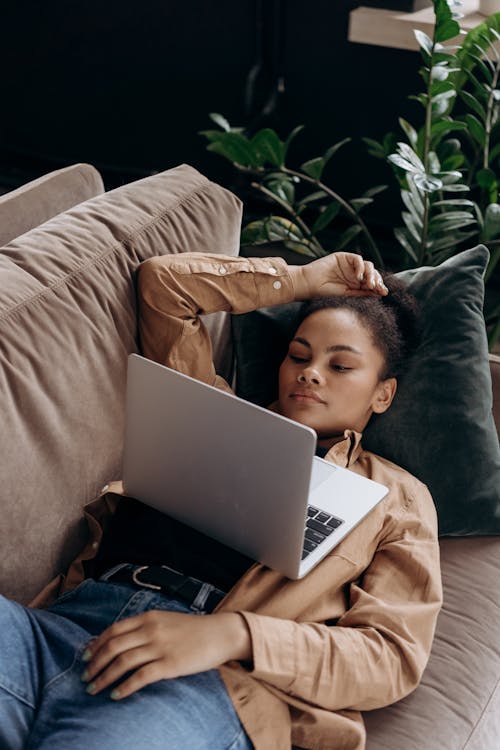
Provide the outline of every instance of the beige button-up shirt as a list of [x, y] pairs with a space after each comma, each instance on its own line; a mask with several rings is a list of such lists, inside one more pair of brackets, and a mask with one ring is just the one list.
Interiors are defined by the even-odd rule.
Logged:
[[[378, 708], [403, 698], [417, 686], [429, 656], [437, 617], [442, 601], [436, 512], [427, 488], [410, 474], [390, 462], [362, 449], [358, 433], [347, 431], [328, 451], [326, 459], [388, 486], [389, 494], [323, 561], [304, 578], [295, 582], [256, 562], [220, 603], [218, 611], [239, 611], [245, 619], [252, 639], [253, 659], [251, 666], [233, 662], [219, 668], [238, 715], [257, 750], [289, 750], [291, 745], [318, 750], [362, 750], [365, 746], [365, 731], [360, 711]], [[191, 253], [153, 258], [142, 264], [139, 275], [141, 341], [144, 355], [215, 386], [231, 389], [214, 371], [210, 338], [199, 316], [219, 310], [239, 313], [294, 300], [294, 289], [283, 259], [248, 259]], [[86, 509], [90, 532], [88, 544], [67, 574], [64, 589], [76, 585], [83, 576], [82, 560], [93, 558], [107, 520], [120, 498], [110, 491]]]

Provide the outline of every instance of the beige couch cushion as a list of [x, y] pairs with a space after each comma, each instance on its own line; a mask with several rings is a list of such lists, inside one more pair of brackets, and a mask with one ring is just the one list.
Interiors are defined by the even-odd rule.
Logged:
[[444, 592], [444, 605], [439, 617], [432, 654], [421, 684], [414, 693], [389, 708], [364, 714], [368, 735], [367, 750], [490, 750], [499, 747], [500, 731], [500, 607], [499, 584], [500, 560], [500, 537], [441, 539], [441, 551]]
[[[2, 488], [2, 523], [0, 527], [0, 592], [26, 602], [60, 569], [64, 568], [81, 542], [81, 509], [109, 480], [121, 477], [123, 412], [127, 354], [137, 350], [134, 271], [140, 261], [157, 254], [196, 251], [238, 254], [241, 211], [239, 200], [189, 167], [182, 166], [104, 194], [78, 205], [0, 249], [0, 402], [2, 414], [0, 483]], [[220, 318], [212, 326], [221, 327]]]
[[45, 222], [61, 212], [104, 192], [104, 187], [101, 175], [91, 164], [80, 163], [54, 171], [0, 197], [0, 246], [3, 246], [15, 238]]

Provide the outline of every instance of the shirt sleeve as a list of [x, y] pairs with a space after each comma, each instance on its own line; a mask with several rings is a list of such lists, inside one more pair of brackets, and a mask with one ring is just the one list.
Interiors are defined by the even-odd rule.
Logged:
[[286, 262], [281, 258], [256, 258], [230, 257], [213, 254], [184, 253], [154, 257], [141, 264], [138, 277], [139, 299], [139, 326], [142, 350], [146, 357], [212, 385], [229, 388], [216, 374], [212, 359], [212, 348], [209, 334], [199, 316], [213, 312], [225, 311], [237, 314], [251, 311], [261, 307], [285, 303], [294, 300], [294, 290]]
[[429, 657], [438, 613], [442, 602], [442, 595], [435, 512], [431, 497], [424, 485], [420, 485], [419, 496], [413, 499], [412, 506], [379, 545], [372, 561], [361, 577], [350, 585], [348, 609], [335, 625], [316, 623], [298, 623], [248, 612], [241, 612], [249, 627], [253, 648], [253, 668], [250, 674], [291, 695], [328, 710], [367, 710], [379, 708], [401, 699], [418, 685]]

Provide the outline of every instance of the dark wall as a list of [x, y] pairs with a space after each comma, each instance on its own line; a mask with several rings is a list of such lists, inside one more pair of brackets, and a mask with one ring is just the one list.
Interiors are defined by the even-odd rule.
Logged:
[[[350, 135], [356, 142], [339, 155], [329, 170], [329, 180], [350, 196], [391, 176], [384, 166], [367, 156], [358, 139], [364, 134], [377, 138], [396, 126], [399, 114], [415, 119], [415, 111], [405, 97], [419, 89], [418, 54], [347, 42], [348, 13], [360, 2], [344, 0], [185, 0], [179, 3], [166, 0], [116, 1], [47, 0], [42, 3], [11, 3], [2, 9], [2, 29], [0, 95], [3, 111], [0, 120], [0, 180], [18, 184], [51, 168], [78, 161], [89, 161], [102, 170], [108, 187], [187, 161], [214, 178], [230, 184], [234, 173], [223, 160], [207, 152], [198, 131], [209, 126], [208, 112], [222, 111], [233, 124], [273, 124], [283, 135], [300, 122], [307, 130], [297, 139], [291, 157], [298, 162], [316, 155], [337, 140]], [[268, 98], [277, 107], [262, 118], [258, 115]], [[284, 93], [270, 97], [280, 76], [284, 82]], [[247, 77], [253, 66], [256, 84], [251, 97]], [[264, 27], [258, 26], [258, 14], [264, 8]], [[255, 66], [260, 55], [263, 65], [259, 73]]]

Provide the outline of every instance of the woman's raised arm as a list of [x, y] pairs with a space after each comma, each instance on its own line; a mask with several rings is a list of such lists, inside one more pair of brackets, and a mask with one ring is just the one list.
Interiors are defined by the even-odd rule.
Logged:
[[249, 258], [191, 253], [155, 257], [144, 262], [139, 268], [139, 308], [141, 344], [145, 356], [212, 385], [225, 388], [230, 387], [217, 376], [213, 364], [210, 337], [200, 318], [204, 314], [219, 311], [242, 313], [262, 307], [331, 294], [387, 294], [381, 279], [371, 262], [363, 260], [361, 256], [349, 253], [338, 253], [327, 256], [304, 266], [288, 266], [282, 258]]

